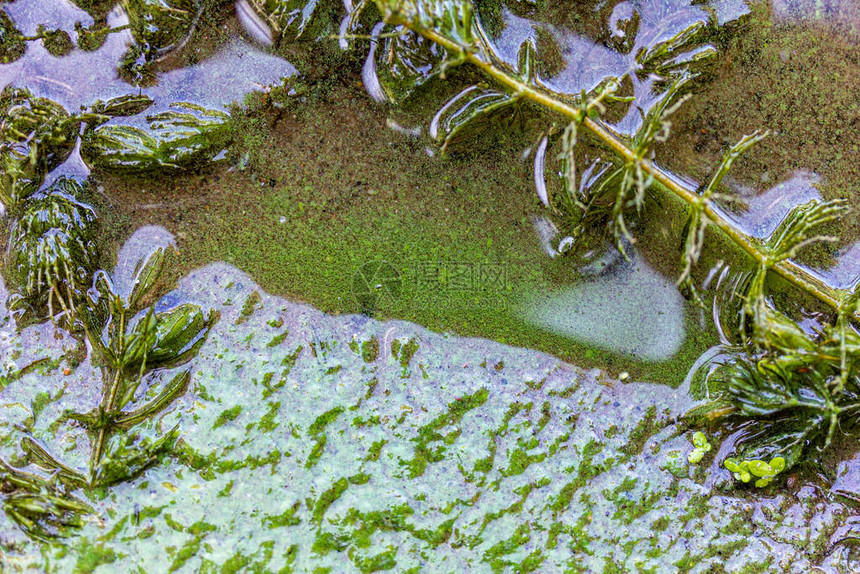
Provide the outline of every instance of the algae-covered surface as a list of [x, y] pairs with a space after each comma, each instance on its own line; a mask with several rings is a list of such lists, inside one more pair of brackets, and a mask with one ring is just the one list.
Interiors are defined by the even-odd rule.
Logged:
[[[203, 571], [313, 572], [432, 571], [809, 571], [815, 565], [843, 573], [857, 569], [850, 540], [857, 466], [845, 462], [832, 486], [792, 479], [791, 486], [772, 491], [734, 490], [715, 450], [698, 465], [688, 464], [692, 433], [673, 421], [690, 403], [685, 390], [644, 383], [618, 383], [596, 370], [582, 370], [544, 354], [483, 340], [441, 335], [402, 321], [381, 322], [359, 315], [336, 317], [265, 294], [251, 278], [230, 265], [216, 264], [191, 273], [163, 302], [193, 301], [222, 313], [191, 367], [193, 387], [153, 423], [161, 431], [179, 425], [181, 435], [169, 455], [134, 480], [82, 495], [95, 511], [66, 544], [38, 545], [1, 515], [5, 570], [186, 572]], [[71, 464], [88, 459], [88, 441], [62, 414], [65, 408], [96, 400], [87, 361], [65, 376], [64, 339], [45, 338], [45, 329], [32, 327], [4, 346], [4, 364], [10, 374], [44, 357], [49, 361], [7, 383], [2, 392], [3, 457], [21, 459], [21, 437], [34, 436]]]
[[[140, 369], [132, 403], [159, 402], [148, 422], [110, 426], [109, 363], [92, 345], [99, 333], [68, 332], [64, 321], [25, 322], [12, 306], [14, 248], [6, 259], [0, 311], [0, 572], [197, 572], [556, 572], [853, 572], [859, 570], [856, 530], [860, 459], [846, 436], [818, 462], [799, 465], [760, 489], [734, 481], [722, 464], [745, 431], [743, 424], [689, 428], [679, 418], [709, 393], [687, 374], [725, 337], [710, 321], [722, 296], [716, 274], [740, 255], [712, 237], [696, 272], [715, 308], [696, 308], [675, 287], [685, 215], [673, 202], [649, 199], [640, 212], [627, 260], [601, 236], [562, 256], [558, 233], [534, 187], [561, 185], [558, 141], [540, 151], [549, 119], [526, 105], [443, 153], [427, 127], [441, 104], [475, 79], [475, 72], [457, 67], [398, 104], [384, 103], [367, 72], [369, 41], [360, 35], [346, 52], [338, 47], [340, 5], [306, 4], [313, 21], [296, 37], [293, 22], [260, 20], [256, 0], [149, 0], [114, 2], [14, 0], [0, 3], [0, 87], [16, 86], [55, 101], [71, 113], [109, 98], [141, 93], [154, 101], [146, 113], [110, 119], [107, 126], [147, 127], [146, 115], [167, 113], [179, 100], [213, 109], [220, 143], [204, 161], [176, 166], [192, 146], [142, 152], [144, 170], [123, 169], [88, 138], [43, 183], [65, 176], [89, 181], [87, 200], [98, 214], [98, 267], [131, 277], [141, 269], [121, 245], [146, 252], [148, 241], [177, 248], [151, 295], [152, 313], [197, 308], [206, 325], [175, 362]], [[705, 182], [727, 147], [755, 129], [771, 129], [771, 135], [738, 161], [724, 183], [749, 204], [730, 216], [754, 237], [767, 238], [791, 207], [818, 197], [857, 197], [857, 14], [851, 2], [642, 1], [638, 2], [476, 2], [488, 34], [509, 64], [526, 38], [535, 41], [539, 73], [547, 86], [574, 94], [639, 67], [640, 51], [688, 25], [701, 26], [717, 54], [673, 119], [672, 137], [656, 151], [656, 161], [686, 179]], [[846, 219], [839, 243], [824, 245], [804, 260], [834, 286], [851, 287], [858, 278], [855, 214]], [[631, 73], [621, 88], [647, 108], [662, 86], [649, 73]], [[151, 18], [128, 18], [154, 7], [181, 23], [165, 37]], [[777, 286], [812, 331], [818, 308]], [[607, 115], [621, 133], [633, 132], [642, 115], [610, 108]], [[698, 429], [714, 447], [700, 460], [692, 439]], [[130, 334], [146, 320], [146, 309], [129, 310]], [[105, 468], [120, 473], [94, 487], [74, 477], [105, 477]], [[159, 398], [168, 381], [182, 381], [171, 401]], [[534, 175], [545, 151], [546, 182]], [[581, 143], [584, 159], [604, 151]]]

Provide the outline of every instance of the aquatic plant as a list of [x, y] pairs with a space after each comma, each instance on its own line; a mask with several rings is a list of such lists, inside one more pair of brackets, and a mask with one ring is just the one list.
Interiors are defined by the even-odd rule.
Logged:
[[[29, 438], [23, 439], [22, 446], [31, 462], [56, 475], [60, 482], [76, 487], [105, 486], [132, 478], [154, 462], [172, 446], [179, 434], [177, 426], [162, 432], [153, 422], [153, 417], [170, 405], [188, 386], [191, 374], [186, 370], [175, 371], [195, 355], [218, 315], [206, 315], [198, 305], [187, 303], [157, 311], [155, 306], [143, 304], [157, 283], [167, 255], [167, 247], [158, 246], [132, 264], [130, 274], [124, 275], [128, 264], [112, 273], [100, 270], [95, 273], [85, 299], [78, 304], [77, 314], [93, 353], [91, 360], [101, 368], [103, 387], [100, 404], [88, 412], [68, 411], [65, 416], [88, 429], [93, 437], [89, 473], [85, 475], [65, 464], [46, 447]], [[0, 460], [10, 473], [19, 471]], [[53, 516], [48, 508], [44, 514]]]
[[101, 127], [87, 134], [83, 139], [82, 152], [86, 160], [93, 165], [104, 169], [134, 172], [143, 172], [151, 170], [178, 170], [206, 163], [225, 150], [230, 141], [229, 114], [190, 103], [180, 102], [171, 105], [173, 109], [146, 117], [150, 130], [124, 125], [110, 125]]
[[10, 266], [21, 276], [20, 284], [25, 285], [24, 292], [9, 308], [14, 311], [24, 305], [30, 308], [41, 308], [47, 305], [48, 316], [55, 317], [55, 303], [58, 310], [72, 311], [96, 268], [98, 254], [95, 241], [96, 210], [81, 201], [84, 186], [76, 180], [61, 177], [46, 190], [38, 192], [29, 198], [21, 215], [13, 220], [9, 243]]
[[4, 10], [0, 9], [0, 63], [6, 64], [16, 61], [23, 55], [26, 50], [25, 38], [15, 26], [15, 24]]
[[[9, 226], [6, 272], [17, 292], [10, 297], [9, 308], [21, 318], [29, 312], [36, 320], [45, 314], [55, 322], [61, 317], [67, 330], [87, 339], [91, 362], [102, 370], [103, 390], [101, 403], [88, 413], [70, 412], [66, 416], [89, 430], [93, 438], [89, 473], [83, 473], [63, 463], [38, 441], [26, 436], [21, 445], [29, 461], [53, 474], [51, 481], [28, 473], [0, 459], [0, 499], [8, 516], [32, 536], [43, 539], [63, 535], [68, 528], [81, 525], [81, 516], [91, 509], [68, 494], [67, 489], [111, 484], [136, 476], [170, 447], [178, 436], [177, 427], [163, 432], [154, 426], [152, 418], [184, 391], [190, 380], [189, 371], [178, 369], [196, 353], [216, 317], [191, 303], [159, 309], [148, 302], [164, 266], [169, 245], [156, 246], [137, 261], [125, 262], [112, 273], [98, 269], [99, 255], [96, 246], [96, 211], [85, 201], [87, 182], [61, 176], [45, 187], [47, 174], [69, 158], [77, 141], [111, 118], [139, 114], [153, 103], [147, 96], [133, 95], [98, 101], [78, 114], [70, 114], [57, 102], [32, 96], [27, 90], [7, 88], [0, 97], [4, 115], [0, 125], [0, 193]], [[190, 105], [147, 118], [162, 140], [152, 148], [158, 159], [139, 159], [138, 168], [145, 161], [178, 168], [212, 152], [210, 143], [220, 141], [226, 115]], [[101, 149], [93, 155], [91, 146], [89, 158], [98, 160]]]
[[26, 90], [8, 86], [0, 95], [0, 108], [4, 113], [0, 125], [0, 199], [9, 216], [8, 253], [6, 271], [13, 276], [12, 287], [19, 292], [11, 297], [9, 308], [14, 312], [38, 318], [46, 309], [49, 317], [55, 318], [59, 312], [70, 316], [87, 287], [97, 263], [95, 236], [95, 211], [85, 202], [86, 186], [75, 179], [59, 178], [46, 189], [42, 189], [47, 174], [69, 158], [81, 132], [85, 133], [112, 118], [138, 114], [153, 104], [151, 99], [141, 95], [122, 96], [106, 101], [98, 101], [78, 114], [71, 114], [61, 105], [51, 100], [36, 97]]
[[[158, 247], [138, 260], [131, 277], [123, 277], [101, 270], [96, 273], [80, 314], [84, 329], [94, 352], [93, 360], [102, 367], [104, 386], [101, 404], [88, 413], [69, 413], [70, 417], [87, 427], [95, 434], [91, 460], [91, 475], [86, 481], [92, 484], [106, 484], [134, 476], [154, 460], [177, 437], [177, 429], [172, 429], [158, 437], [154, 437], [155, 430], [147, 426], [150, 418], [167, 406], [186, 388], [190, 377], [188, 371], [181, 371], [165, 382], [161, 380], [159, 369], [178, 367], [189, 360], [203, 342], [215, 316], [205, 316], [201, 308], [191, 303], [156, 312], [153, 306], [141, 308], [142, 303], [158, 281], [167, 253], [166, 247]], [[148, 380], [149, 401], [137, 396], [137, 392], [144, 380]]]
[[49, 480], [13, 467], [0, 458], [0, 500], [6, 515], [29, 535], [39, 540], [48, 541], [53, 538], [69, 535], [71, 529], [83, 526], [83, 515], [92, 513], [92, 508], [68, 493], [61, 482], [54, 480]]
[[274, 35], [281, 41], [289, 42], [300, 38], [308, 28], [318, 8], [319, 0], [250, 0], [251, 7], [261, 16], [271, 29]]
[[82, 130], [86, 133], [113, 118], [137, 114], [144, 110], [152, 104], [152, 99], [143, 95], [120, 96], [104, 102], [99, 100], [90, 108], [71, 115], [62, 105], [49, 99], [34, 96], [29, 90], [9, 85], [0, 94], [0, 202], [15, 216], [28, 198], [38, 190], [47, 174], [68, 159]]
[[198, 22], [201, 11], [200, 1], [195, 0], [122, 0], [122, 5], [129, 19], [129, 26], [135, 42], [124, 56], [119, 68], [120, 73], [133, 85], [148, 85], [155, 79], [150, 65], [169, 53], [182, 47], [193, 34]]
[[[378, 75], [390, 98], [405, 95], [431, 77], [464, 63], [476, 68], [492, 84], [470, 86], [440, 108], [430, 129], [445, 147], [469, 125], [515, 103], [526, 103], [569, 124], [564, 130], [561, 155], [565, 185], [553, 198], [541, 184], [543, 173], [536, 173], [540, 200], [560, 214], [571, 234], [565, 240], [566, 249], [586, 232], [593, 232], [595, 220], [605, 222], [620, 252], [626, 255], [626, 246], [635, 241], [628, 223], [631, 213], [639, 212], [648, 193], [669, 193], [688, 207], [689, 217], [684, 234], [678, 284], [693, 300], [702, 303], [691, 274], [700, 257], [707, 233], [716, 228], [748, 257], [754, 268], [737, 272], [735, 304], [722, 307], [723, 317], [736, 337], [736, 346], [726, 352], [734, 357], [710, 381], [718, 398], [690, 415], [707, 414], [711, 419], [729, 416], [751, 420], [750, 432], [738, 444], [738, 461], [726, 462], [738, 476], [758, 476], [757, 486], [766, 486], [779, 472], [796, 464], [812, 444], [826, 448], [838, 428], [849, 433], [856, 417], [858, 339], [856, 294], [828, 286], [793, 260], [802, 249], [815, 243], [835, 240], [818, 232], [820, 227], [841, 217], [847, 208], [844, 201], [811, 201], [792, 210], [770, 237], [762, 241], [741, 231], [717, 206], [728, 198], [720, 190], [722, 180], [737, 157], [767, 134], [757, 132], [744, 137], [727, 152], [708, 183], [696, 189], [670, 175], [655, 164], [653, 146], [669, 138], [672, 114], [683, 102], [690, 83], [715, 51], [712, 46], [696, 44], [704, 25], [699, 22], [637, 54], [638, 68], [630, 74], [655, 75], [665, 88], [653, 105], [643, 112], [639, 126], [629, 138], [619, 134], [601, 119], [609, 104], [630, 99], [618, 97], [619, 79], [611, 79], [590, 94], [561, 94], [546, 87], [534, 72], [532, 41], [523, 43], [516, 68], [497, 55], [470, 0], [376, 0], [376, 5], [392, 31], [387, 33], [388, 60], [414, 59], [415, 46], [422, 46], [426, 65], [389, 67]], [[836, 321], [816, 336], [807, 333], [795, 322], [777, 309], [767, 291], [768, 278], [776, 274], [836, 313]], [[576, 146], [585, 136], [614, 153], [594, 176], [595, 164], [576, 182]], [[550, 125], [537, 151], [542, 155], [559, 129]], [[535, 169], [542, 171], [544, 164], [541, 155]]]

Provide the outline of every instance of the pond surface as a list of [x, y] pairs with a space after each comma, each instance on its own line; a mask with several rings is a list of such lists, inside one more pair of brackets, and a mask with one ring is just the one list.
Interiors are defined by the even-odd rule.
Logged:
[[[19, 86], [75, 112], [116, 97], [141, 93], [153, 100], [146, 112], [114, 117], [105, 124], [158, 132], [149, 118], [185, 102], [230, 114], [211, 155], [195, 156], [199, 139], [177, 149], [196, 160], [180, 168], [119, 169], [82, 143], [45, 177], [44, 187], [64, 177], [89, 181], [88, 201], [98, 214], [98, 267], [109, 270], [114, 289], [129, 301], [143, 261], [158, 246], [171, 253], [163, 277], [143, 300], [159, 314], [194, 305], [207, 325], [182, 351], [182, 361], [147, 367], [144, 359], [129, 408], [154, 400], [188, 372], [187, 387], [133, 432], [148, 454], [144, 462], [121, 459], [122, 432], [106, 437], [107, 459], [138, 470], [111, 485], [64, 492], [90, 508], [65, 539], [37, 542], [24, 514], [0, 516], [0, 566], [11, 571], [587, 571], [854, 571], [858, 465], [851, 442], [843, 439], [818, 468], [799, 467], [769, 489], [738, 488], [721, 464], [743, 432], [741, 426], [709, 429], [713, 449], [699, 465], [689, 463], [692, 431], [679, 418], [708, 392], [691, 383], [693, 365], [722, 341], [710, 306], [693, 306], [675, 285], [685, 212], [671, 201], [649, 200], [640, 210], [627, 260], [602, 236], [561, 250], [568, 229], [542, 204], [540, 188], [559, 189], [562, 148], [545, 115], [525, 105], [442, 153], [429, 128], [437, 109], [476, 78], [464, 67], [428, 82], [403, 102], [392, 102], [384, 80], [387, 37], [333, 38], [350, 27], [339, 4], [307, 4], [281, 32], [247, 1], [150, 0], [115, 2], [13, 0], [2, 4], [0, 68], [0, 86]], [[753, 237], [767, 239], [793, 207], [810, 199], [844, 197], [853, 202], [860, 185], [857, 88], [860, 53], [856, 6], [851, 2], [711, 0], [601, 1], [570, 6], [514, 1], [476, 3], [488, 36], [503, 60], [515, 67], [522, 42], [534, 41], [542, 85], [567, 95], [590, 91], [615, 76], [636, 106], [611, 105], [606, 115], [615, 132], [632, 136], [668, 92], [659, 75], [642, 63], [642, 54], [691, 26], [704, 32], [669, 55], [683, 61], [709, 55], [688, 101], [674, 114], [670, 139], [656, 149], [656, 161], [687, 182], [706, 182], [727, 148], [758, 128], [772, 133], [736, 162], [724, 186], [745, 201], [722, 212]], [[24, 323], [11, 300], [1, 308], [0, 457], [45, 479], [90, 475], [99, 430], [79, 417], [105, 401], [110, 368], [88, 339], [62, 323]], [[800, 262], [829, 285], [849, 289], [860, 279], [856, 212], [842, 223], [839, 242], [816, 248]], [[703, 253], [696, 279], [719, 305], [724, 269], [742, 265], [741, 254], [714, 238]], [[810, 331], [818, 327], [819, 309], [797, 296], [796, 313]], [[159, 14], [191, 16], [161, 37]], [[582, 142], [583, 161], [597, 167], [605, 149]], [[15, 290], [17, 276], [7, 263], [3, 301]], [[127, 315], [131, 331], [147, 319], [140, 305]], [[289, 30], [312, 15], [308, 28], [293, 42]], [[63, 463], [51, 475], [38, 449]], [[14, 490], [6, 477], [0, 488], [7, 501]], [[82, 44], [88, 32], [103, 43]]]

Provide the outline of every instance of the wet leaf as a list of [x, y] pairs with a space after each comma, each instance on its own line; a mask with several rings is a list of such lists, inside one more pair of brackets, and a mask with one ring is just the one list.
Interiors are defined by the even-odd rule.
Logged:
[[30, 198], [24, 211], [14, 222], [10, 236], [10, 247], [11, 263], [20, 278], [20, 288], [33, 308], [47, 306], [50, 317], [61, 311], [71, 311], [82, 297], [89, 280], [96, 267], [98, 255], [95, 239], [96, 215], [94, 209], [79, 199], [83, 194], [83, 186], [75, 180], [60, 177], [47, 191], [37, 193]]
[[[187, 371], [182, 371], [171, 379], [156, 395], [156, 396], [143, 405], [137, 408], [117, 414], [113, 422], [118, 427], [124, 427], [131, 426], [142, 423], [164, 409], [186, 389], [190, 381], [190, 373]], [[133, 398], [129, 396], [124, 399], [124, 405], [130, 403]]]
[[147, 117], [150, 127], [148, 131], [130, 126], [103, 126], [89, 133], [84, 139], [82, 149], [85, 158], [95, 166], [110, 170], [131, 171], [180, 170], [209, 162], [229, 144], [228, 114], [189, 103], [172, 104], [175, 109]]
[[470, 86], [456, 95], [443, 106], [434, 118], [430, 128], [431, 136], [443, 142], [442, 149], [444, 150], [454, 141], [465, 136], [467, 131], [475, 129], [480, 125], [488, 121], [498, 112], [515, 104], [517, 98], [507, 93], [498, 91], [479, 86]]
[[111, 30], [104, 25], [95, 24], [89, 28], [83, 26], [80, 22], [76, 22], [75, 26], [77, 46], [82, 50], [88, 52], [92, 52], [97, 50], [103, 46]]
[[9, 85], [0, 94], [0, 199], [8, 210], [20, 208], [21, 203], [38, 190], [46, 174], [66, 160], [73, 148], [84, 117], [70, 115], [63, 106], [49, 99], [35, 97], [27, 90]]
[[283, 41], [291, 42], [301, 38], [311, 23], [315, 15], [322, 8], [318, 8], [319, 0], [249, 0], [250, 6], [262, 17], [272, 30], [275, 36]]
[[840, 219], [848, 210], [847, 201], [842, 199], [827, 201], [812, 200], [804, 204], [794, 207], [783, 220], [766, 242], [772, 262], [795, 257], [802, 248], [817, 242], [833, 242], [837, 238], [815, 234], [815, 228], [826, 223]]
[[437, 44], [414, 32], [402, 31], [405, 33], [382, 39], [376, 51], [376, 68], [378, 78], [387, 98], [394, 103], [402, 102], [418, 88], [441, 73], [445, 53]]
[[150, 309], [120, 338], [114, 338], [115, 342], [121, 344], [113, 346], [116, 359], [115, 369], [123, 371], [127, 369], [138, 371], [144, 368], [149, 354], [156, 342], [157, 319], [154, 311]]
[[5, 514], [31, 537], [45, 542], [72, 534], [72, 529], [83, 526], [83, 515], [92, 513], [94, 509], [67, 493], [61, 482], [46, 479], [11, 466], [0, 458], [0, 496]]
[[135, 308], [140, 301], [153, 287], [157, 282], [164, 268], [167, 252], [164, 247], [159, 247], [150, 252], [146, 258], [139, 261], [135, 270], [129, 292], [123, 295], [126, 299], [127, 308]]
[[68, 33], [61, 29], [50, 30], [40, 25], [38, 28], [37, 34], [42, 38], [43, 45], [50, 54], [56, 57], [61, 57], [66, 55], [74, 49], [75, 45]]
[[179, 435], [178, 426], [173, 428], [158, 438], [154, 425], [151, 421], [122, 433], [117, 433], [107, 442], [103, 456], [95, 470], [93, 480], [94, 485], [106, 486], [134, 478], [152, 464], [156, 462], [161, 455], [172, 447]]
[[644, 47], [637, 53], [636, 60], [641, 67], [637, 72], [642, 78], [650, 74], [655, 74], [667, 79], [673, 76], [689, 72], [700, 72], [704, 69], [703, 65], [712, 61], [718, 52], [712, 45], [699, 45], [707, 26], [706, 21], [698, 20], [679, 30], [671, 37]]
[[155, 366], [180, 362], [196, 351], [197, 347], [202, 343], [207, 330], [211, 323], [205, 316], [201, 308], [196, 305], [186, 303], [168, 311], [159, 312], [155, 315], [156, 321], [156, 330], [154, 342], [150, 348], [147, 361], [150, 365]]
[[133, 37], [142, 50], [146, 62], [152, 62], [180, 46], [186, 41], [193, 31], [198, 19], [200, 8], [198, 0], [122, 0], [122, 4], [128, 16]]
[[95, 113], [102, 114], [112, 117], [122, 117], [135, 115], [141, 113], [150, 107], [154, 102], [149, 96], [141, 94], [131, 94], [129, 95], [116, 97], [104, 102], [100, 100], [91, 106], [91, 110]]
[[[472, 2], [460, 0], [376, 0], [376, 4], [385, 21], [396, 25], [408, 22], [410, 29], [420, 32], [424, 31], [443, 37], [460, 50], [477, 50], [483, 42], [483, 38]], [[450, 56], [455, 62], [463, 55], [452, 52]]]

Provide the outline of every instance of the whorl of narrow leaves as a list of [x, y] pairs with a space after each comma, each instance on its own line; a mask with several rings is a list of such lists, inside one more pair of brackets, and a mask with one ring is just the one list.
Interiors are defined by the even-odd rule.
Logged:
[[[88, 413], [68, 412], [64, 415], [90, 430], [94, 438], [90, 467], [86, 473], [64, 464], [52, 450], [28, 435], [20, 444], [29, 462], [53, 475], [50, 481], [17, 469], [0, 459], [0, 500], [7, 515], [32, 537], [46, 539], [64, 535], [69, 528], [81, 525], [81, 515], [92, 510], [65, 494], [63, 484], [74, 488], [107, 485], [136, 476], [155, 461], [177, 440], [178, 428], [157, 432], [152, 419], [186, 390], [191, 377], [187, 370], [169, 372], [194, 357], [217, 316], [189, 302], [158, 311], [148, 298], [158, 283], [168, 250], [164, 244], [139, 257], [126, 257], [112, 274], [98, 268], [94, 236], [96, 212], [84, 202], [84, 184], [61, 176], [48, 187], [43, 186], [49, 171], [67, 159], [78, 137], [91, 138], [94, 130], [108, 119], [141, 113], [153, 103], [147, 96], [132, 95], [99, 102], [78, 114], [70, 114], [56, 102], [34, 97], [28, 91], [7, 88], [0, 96], [0, 196], [9, 217], [9, 267], [17, 271], [18, 294], [10, 298], [9, 309], [47, 307], [49, 318], [66, 317], [65, 328], [87, 338], [94, 355], [93, 364], [101, 368], [103, 380], [102, 402]], [[224, 148], [227, 114], [184, 103], [167, 112], [150, 116], [147, 121], [160, 140], [142, 132], [155, 142], [137, 165], [184, 165]], [[146, 393], [138, 392], [145, 382]]]
[[7, 517], [15, 523], [30, 536], [38, 540], [48, 542], [52, 539], [68, 535], [72, 529], [81, 527], [84, 523], [83, 516], [93, 512], [92, 508], [69, 494], [61, 481], [48, 480], [13, 467], [0, 458], [0, 502]]
[[101, 127], [87, 134], [83, 139], [82, 154], [93, 165], [110, 170], [142, 172], [160, 170], [181, 170], [211, 161], [217, 154], [224, 150], [229, 142], [229, 114], [190, 103], [174, 103], [171, 110], [148, 116], [149, 130], [126, 125], [110, 125]]
[[428, 33], [439, 35], [457, 46], [459, 50], [472, 52], [478, 49], [479, 39], [482, 34], [477, 28], [478, 24], [473, 3], [459, 0], [376, 0], [377, 6], [386, 22], [396, 25], [407, 25], [412, 30], [424, 35]]
[[728, 172], [735, 160], [748, 149], [767, 136], [767, 132], [762, 133], [756, 132], [750, 135], [746, 135], [726, 153], [718, 167], [706, 186], [699, 193], [696, 202], [690, 205], [690, 214], [684, 230], [684, 243], [681, 262], [682, 269], [676, 284], [684, 292], [698, 305], [703, 306], [703, 302], [692, 280], [692, 270], [698, 262], [703, 249], [706, 230], [712, 222], [705, 210], [713, 206], [712, 201], [716, 199], [730, 201], [734, 198], [717, 192], [724, 177]]
[[54, 308], [70, 311], [81, 296], [87, 282], [96, 268], [98, 254], [94, 240], [96, 220], [96, 214], [92, 207], [82, 202], [83, 186], [75, 180], [61, 178], [45, 192], [39, 192], [30, 198], [22, 214], [13, 223], [10, 239], [10, 263], [23, 278], [25, 299], [30, 307], [48, 306], [49, 316], [54, 316]]
[[835, 242], [838, 238], [831, 236], [815, 234], [814, 228], [842, 217], [848, 210], [847, 201], [842, 199], [827, 201], [812, 200], [804, 204], [794, 207], [767, 241], [766, 245], [769, 261], [776, 262], [795, 257], [802, 248], [818, 242]]

